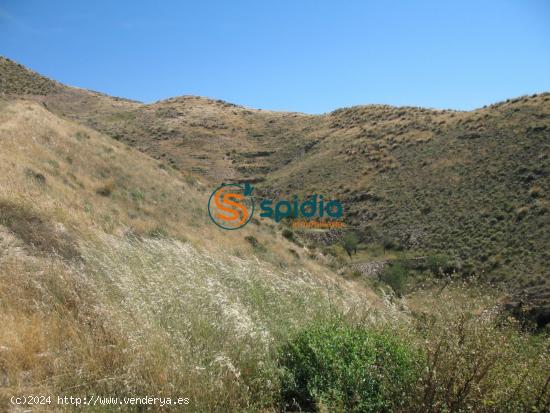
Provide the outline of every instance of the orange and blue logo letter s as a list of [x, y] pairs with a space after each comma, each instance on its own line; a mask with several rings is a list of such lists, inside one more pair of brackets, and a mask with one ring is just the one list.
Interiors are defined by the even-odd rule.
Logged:
[[209, 200], [208, 208], [210, 217], [214, 223], [222, 228], [231, 230], [240, 228], [246, 224], [251, 218], [254, 208], [254, 203], [251, 196], [252, 188], [250, 185], [243, 186], [236, 184], [229, 184], [227, 185], [222, 185], [213, 192]]

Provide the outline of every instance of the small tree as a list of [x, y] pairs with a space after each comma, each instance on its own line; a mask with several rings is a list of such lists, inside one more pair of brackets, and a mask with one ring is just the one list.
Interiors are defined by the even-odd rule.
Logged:
[[380, 276], [380, 280], [384, 282], [390, 286], [399, 297], [401, 297], [405, 290], [406, 281], [408, 274], [408, 272], [404, 265], [400, 262], [394, 262], [387, 266], [384, 270]]
[[350, 258], [351, 261], [352, 257], [352, 253], [357, 253], [357, 247], [359, 242], [358, 235], [353, 232], [352, 232], [345, 234], [345, 235], [342, 240], [342, 245], [345, 251], [346, 251]]
[[382, 242], [384, 255], [385, 255], [387, 250], [395, 247], [395, 243], [394, 243], [393, 239], [386, 235], [385, 234], [382, 238]]

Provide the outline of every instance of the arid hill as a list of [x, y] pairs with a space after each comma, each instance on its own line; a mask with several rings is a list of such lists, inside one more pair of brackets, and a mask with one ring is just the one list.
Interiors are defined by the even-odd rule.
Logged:
[[[508, 317], [510, 307], [544, 325], [549, 309], [549, 131], [550, 94], [524, 97], [470, 112], [372, 106], [349, 108], [318, 116], [255, 110], [198, 97], [178, 97], [149, 105], [63, 85], [0, 57], [0, 395], [0, 411], [21, 411], [11, 403], [11, 396], [51, 395], [53, 402], [46, 411], [81, 411], [81, 406], [55, 405], [57, 394], [117, 399], [146, 395], [188, 399], [187, 411], [205, 412], [346, 411], [420, 411], [547, 412], [550, 405], [550, 342], [546, 331], [523, 317]], [[213, 187], [228, 181], [253, 182], [257, 195], [279, 197], [318, 194], [340, 199], [345, 204], [347, 231], [293, 231], [287, 223], [256, 217], [239, 231], [223, 231], [211, 223], [206, 206]], [[90, 407], [93, 411], [123, 408], [119, 403]], [[344, 251], [348, 239], [357, 251], [347, 257]], [[364, 274], [356, 265], [376, 270], [377, 276]], [[124, 411], [142, 411], [145, 406], [127, 406]]]
[[10, 397], [14, 394], [63, 394], [71, 389], [108, 395], [159, 394], [193, 398], [193, 411], [242, 411], [245, 406], [265, 406], [264, 391], [276, 391], [256, 379], [258, 372], [284, 331], [353, 307], [374, 308], [381, 302], [372, 291], [359, 283], [344, 279], [323, 264], [323, 257], [308, 258], [308, 252], [282, 237], [272, 224], [249, 225], [239, 231], [219, 231], [205, 214], [209, 186], [99, 132], [52, 113], [37, 102], [0, 95], [0, 325], [0, 411], [11, 411]]
[[317, 116], [250, 109], [217, 100], [187, 96], [146, 104], [66, 86], [45, 78], [3, 57], [0, 61], [0, 93], [35, 100], [55, 114], [88, 126], [213, 184], [230, 181], [256, 183], [260, 192], [276, 196], [317, 193], [342, 200], [346, 207], [346, 220], [366, 242], [384, 243], [390, 248], [413, 251], [418, 255], [435, 254], [446, 255], [448, 268], [466, 276], [476, 274], [489, 281], [512, 287], [514, 293], [530, 302], [545, 303], [549, 301], [550, 223], [550, 93], [517, 98], [469, 112], [375, 105], [352, 107]]

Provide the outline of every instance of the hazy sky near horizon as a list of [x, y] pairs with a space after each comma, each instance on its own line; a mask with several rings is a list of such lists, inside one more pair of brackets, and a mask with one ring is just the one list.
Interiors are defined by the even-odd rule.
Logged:
[[40, 73], [64, 83], [147, 102], [179, 95], [200, 95], [257, 108], [320, 113], [347, 106], [376, 103], [459, 109], [471, 109], [511, 97], [550, 90], [550, 0], [486, 1], [298, 1], [92, 1], [27, 1], [3, 0], [0, 4], [0, 54], [13, 59]]

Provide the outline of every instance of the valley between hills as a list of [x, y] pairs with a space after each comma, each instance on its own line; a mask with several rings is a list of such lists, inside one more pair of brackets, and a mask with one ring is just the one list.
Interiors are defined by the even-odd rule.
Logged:
[[[332, 411], [343, 405], [343, 411], [545, 411], [550, 403], [548, 326], [550, 315], [550, 93], [518, 97], [471, 111], [369, 105], [345, 108], [321, 115], [266, 111], [195, 96], [182, 96], [147, 104], [70, 86], [51, 80], [9, 59], [0, 57], [0, 318], [0, 408], [7, 409], [9, 393], [61, 392], [74, 387], [92, 394], [157, 394], [189, 397], [194, 411]], [[222, 182], [251, 183], [259, 194], [273, 198], [322, 194], [344, 204], [346, 230], [304, 231], [291, 229], [291, 222], [256, 219], [240, 231], [222, 231], [209, 221], [206, 205], [211, 191]], [[375, 333], [376, 348], [387, 348], [395, 370], [382, 373], [399, 379], [380, 382], [380, 398], [362, 392], [358, 399], [319, 387], [316, 399], [300, 387], [311, 361], [300, 346], [313, 337], [313, 348], [328, 352], [325, 360], [338, 361], [329, 349], [347, 346], [329, 331], [342, 331], [364, 344], [364, 325]], [[347, 388], [366, 373], [351, 364], [330, 380]]]

